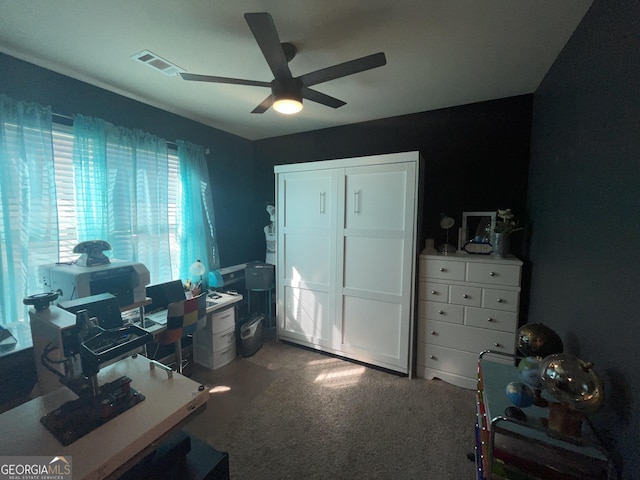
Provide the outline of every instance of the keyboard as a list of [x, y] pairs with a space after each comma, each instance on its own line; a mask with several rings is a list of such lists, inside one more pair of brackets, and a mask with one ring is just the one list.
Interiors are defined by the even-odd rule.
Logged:
[[148, 319], [158, 324], [165, 325], [167, 322], [167, 318], [168, 310], [161, 310], [156, 312], [145, 314], [145, 319]]

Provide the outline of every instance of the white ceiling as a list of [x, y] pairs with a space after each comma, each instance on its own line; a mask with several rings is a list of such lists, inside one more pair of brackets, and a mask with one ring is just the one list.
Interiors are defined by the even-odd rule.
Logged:
[[[61, 0], [0, 0], [0, 51], [35, 64], [239, 136], [253, 140], [424, 111], [534, 92], [593, 0], [157, 0], [117, 0], [95, 1]], [[147, 49], [191, 73], [268, 81], [273, 77], [242, 14], [246, 12], [266, 12], [272, 15], [281, 40], [295, 43], [299, 52], [289, 65], [295, 76], [382, 51], [388, 60], [386, 66], [317, 85], [313, 88], [348, 103], [337, 110], [307, 101], [301, 114], [286, 117], [270, 109], [262, 115], [250, 113], [270, 92], [260, 87], [191, 82], [162, 74], [129, 57]]]

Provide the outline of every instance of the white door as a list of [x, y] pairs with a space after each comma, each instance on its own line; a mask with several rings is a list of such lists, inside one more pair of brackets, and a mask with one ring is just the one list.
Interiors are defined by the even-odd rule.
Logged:
[[337, 191], [337, 171], [325, 170], [282, 173], [278, 174], [278, 243], [278, 307], [279, 337], [296, 342], [332, 348], [341, 339], [334, 326], [336, 254], [335, 240], [337, 209], [336, 195]]
[[342, 304], [337, 306], [336, 312], [342, 335], [342, 350], [353, 358], [407, 373], [409, 369], [410, 333], [412, 314], [413, 243], [415, 226], [416, 163], [410, 162], [346, 168], [344, 179], [344, 204], [341, 209], [344, 213], [338, 232], [338, 265], [344, 265], [337, 281], [342, 294]]

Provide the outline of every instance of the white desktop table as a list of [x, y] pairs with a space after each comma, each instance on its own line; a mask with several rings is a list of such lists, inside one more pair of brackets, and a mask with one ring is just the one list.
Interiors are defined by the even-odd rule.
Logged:
[[[214, 300], [207, 299], [207, 306], [206, 311], [207, 315], [213, 312], [224, 309], [243, 300], [243, 296], [241, 294], [231, 295], [226, 293], [216, 292], [220, 297]], [[145, 330], [155, 336], [166, 330], [166, 324], [155, 323], [153, 325], [141, 327]]]
[[206, 404], [209, 392], [194, 381], [172, 371], [172, 376], [160, 367], [150, 368], [151, 361], [142, 355], [126, 358], [106, 367], [98, 373], [100, 385], [125, 375], [132, 379], [131, 386], [144, 395], [145, 400], [67, 446], [63, 446], [40, 422], [40, 418], [76, 396], [67, 387], [62, 387], [10, 410], [0, 415], [0, 431], [2, 435], [2, 456], [64, 456], [72, 459], [73, 479], [99, 480], [121, 473], [119, 469], [143, 452], [151, 450], [150, 446], [167, 432], [179, 425]]

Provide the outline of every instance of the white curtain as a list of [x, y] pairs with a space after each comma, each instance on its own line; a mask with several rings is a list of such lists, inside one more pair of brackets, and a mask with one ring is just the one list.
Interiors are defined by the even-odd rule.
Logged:
[[76, 115], [73, 123], [74, 145], [74, 168], [78, 230], [79, 240], [107, 240], [112, 246], [111, 256], [116, 259], [142, 262], [151, 272], [152, 282], [165, 281], [173, 278], [176, 268], [171, 268], [179, 259], [172, 257], [172, 238], [175, 234], [175, 225], [170, 225], [169, 212], [170, 196], [168, 178], [168, 149], [166, 140], [138, 130], [132, 130], [114, 126], [102, 120]]
[[190, 278], [189, 268], [196, 260], [200, 260], [204, 265], [206, 271], [219, 268], [219, 258], [215, 232], [215, 223], [212, 200], [211, 184], [203, 147], [183, 141], [177, 140], [181, 191], [179, 209], [181, 216], [180, 227], [178, 231], [178, 240], [182, 246], [180, 258], [180, 271], [183, 278]]
[[0, 283], [0, 325], [27, 318], [27, 308], [21, 300], [34, 292], [42, 292], [42, 286], [38, 280], [37, 265], [49, 263], [58, 258], [58, 223], [52, 133], [51, 109], [32, 103], [15, 101], [4, 95], [0, 95], [0, 269], [2, 277]]

